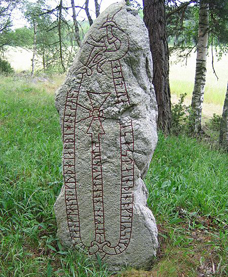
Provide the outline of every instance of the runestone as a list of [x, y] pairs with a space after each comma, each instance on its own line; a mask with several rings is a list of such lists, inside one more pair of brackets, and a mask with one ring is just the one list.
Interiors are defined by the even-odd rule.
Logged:
[[157, 117], [157, 109], [154, 91], [152, 84], [152, 63], [147, 30], [141, 19], [122, 3], [118, 3], [110, 6], [98, 17], [88, 32], [69, 72], [65, 82], [56, 93], [56, 107], [59, 112], [63, 139], [63, 169], [64, 185], [54, 207], [58, 226], [58, 236], [64, 246], [84, 249], [94, 257], [98, 256], [113, 269], [117, 270], [124, 266], [132, 266], [138, 268], [145, 268], [150, 265], [158, 247], [156, 223], [153, 214], [147, 206], [147, 190], [143, 180], [148, 169], [157, 141], [156, 121]]

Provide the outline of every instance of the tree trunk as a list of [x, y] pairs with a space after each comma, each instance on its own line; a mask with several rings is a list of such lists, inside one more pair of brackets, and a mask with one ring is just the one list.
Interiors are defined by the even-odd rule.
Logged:
[[226, 95], [223, 108], [223, 112], [221, 121], [220, 132], [220, 137], [219, 141], [222, 146], [226, 148], [227, 152], [228, 150], [228, 82], [227, 84], [227, 88]]
[[45, 51], [44, 48], [42, 52], [42, 56], [43, 70], [45, 71], [46, 70], [46, 66], [45, 55]]
[[34, 74], [35, 68], [35, 61], [37, 49], [37, 24], [34, 20], [33, 22], [34, 33], [33, 40], [33, 52], [32, 61], [32, 65], [31, 76], [35, 75]]
[[80, 36], [79, 34], [79, 30], [78, 23], [76, 17], [75, 5], [74, 0], [71, 0], [71, 4], [73, 16], [72, 15], [74, 24], [75, 36], [75, 40], [79, 47], [81, 46]]
[[58, 24], [58, 28], [59, 44], [59, 52], [61, 65], [64, 72], [66, 71], [63, 60], [62, 44], [62, 35], [61, 30], [62, 10], [62, 0], [60, 0], [59, 11]]
[[207, 70], [206, 65], [206, 61], [208, 49], [208, 43], [209, 21], [209, 5], [202, 0], [200, 1], [199, 18], [198, 40], [197, 47], [196, 67], [195, 76], [195, 80], [191, 106], [192, 108], [191, 131], [195, 133], [199, 133], [201, 131], [201, 127], [202, 107], [204, 96], [204, 90], [206, 79], [206, 72]]
[[150, 42], [150, 48], [152, 53], [153, 65], [153, 83], [155, 90], [158, 107], [158, 128], [162, 130], [166, 134], [170, 133], [171, 123], [171, 105], [169, 81], [169, 61], [168, 46], [166, 32], [165, 0], [143, 0], [144, 8], [144, 22], [148, 29]]
[[90, 14], [89, 9], [89, 0], [86, 0], [85, 3], [85, 11], [90, 25], [90, 27], [93, 23], [93, 21]]
[[95, 6], [96, 19], [99, 15], [100, 13], [100, 6], [98, 2], [98, 0], [94, 0]]

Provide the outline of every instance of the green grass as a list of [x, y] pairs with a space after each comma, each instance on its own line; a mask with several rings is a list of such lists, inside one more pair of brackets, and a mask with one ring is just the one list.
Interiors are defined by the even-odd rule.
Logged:
[[[211, 51], [209, 51], [209, 55], [207, 59], [207, 69], [205, 89], [204, 99], [204, 103], [208, 104], [212, 104], [219, 105], [223, 106], [225, 97], [227, 82], [227, 71], [224, 69], [227, 67], [228, 59], [228, 55], [223, 55], [220, 61], [214, 55], [214, 66], [218, 79], [216, 77], [213, 71], [212, 64], [211, 66], [212, 60]], [[186, 93], [188, 98], [191, 99], [194, 86], [195, 71], [196, 57], [196, 53], [191, 53], [187, 60], [180, 60], [176, 54], [172, 54], [170, 58], [170, 81], [171, 93], [180, 96], [180, 94]]]
[[228, 164], [227, 154], [214, 150], [210, 150], [208, 146], [194, 139], [183, 136], [176, 137], [172, 136], [167, 138], [160, 134], [159, 142], [152, 161], [151, 166], [147, 175], [146, 181], [149, 191], [149, 203], [156, 214], [160, 214], [172, 220], [172, 216], [176, 214], [178, 208], [186, 209], [189, 213], [193, 212], [216, 218], [216, 220], [223, 221], [227, 220], [228, 205], [227, 201], [228, 197], [227, 186], [228, 188], [228, 176], [227, 172]]
[[[195, 271], [198, 267], [205, 271], [206, 265], [210, 259], [214, 261], [216, 270], [213, 276], [226, 276], [228, 272], [226, 260], [228, 247], [227, 243], [228, 229], [228, 220], [227, 216], [228, 208], [228, 194], [227, 190], [228, 184], [228, 176], [227, 172], [228, 164], [227, 154], [217, 150], [210, 149], [210, 146], [195, 139], [180, 135], [179, 137], [171, 136], [165, 137], [160, 133], [158, 145], [156, 149], [145, 181], [149, 192], [148, 204], [156, 216], [160, 229], [161, 240], [165, 244], [163, 257], [154, 268], [163, 276], [181, 276], [182, 273], [189, 273], [185, 276], [198, 276]], [[203, 259], [204, 264], [200, 265]], [[173, 273], [168, 271], [173, 269]]]
[[[213, 85], [211, 86], [209, 85], [205, 87], [204, 102], [207, 103], [212, 103], [216, 105], [223, 105], [225, 96], [226, 88], [225, 86]], [[191, 98], [193, 90], [194, 84], [192, 81], [184, 80], [174, 80], [170, 79], [170, 85], [172, 94], [176, 94], [179, 98], [181, 94], [186, 93], [188, 98]]]
[[[84, 253], [77, 253], [70, 250], [64, 250], [56, 237], [56, 223], [53, 209], [53, 205], [62, 185], [61, 164], [61, 155], [62, 147], [59, 120], [54, 104], [54, 90], [57, 85], [51, 83], [33, 83], [30, 79], [26, 80], [13, 77], [1, 77], [0, 82], [0, 253], [0, 277], [21, 276], [98, 276], [102, 277], [111, 276], [106, 266], [92, 260]], [[200, 273], [205, 273], [213, 260], [216, 273], [212, 276], [226, 276], [227, 272], [226, 264], [227, 208], [227, 155], [193, 139], [184, 136], [174, 137], [165, 137], [159, 134], [159, 142], [146, 178], [146, 182], [149, 192], [148, 204], [152, 209], [157, 221], [159, 230], [161, 247], [153, 269], [149, 272], [126, 270], [120, 276], [152, 276], [196, 276]]]
[[61, 153], [62, 145], [58, 115], [54, 106], [54, 95], [46, 92], [41, 86], [31, 84], [31, 80], [19, 80], [11, 78], [1, 78], [0, 93], [1, 112], [0, 117], [0, 146], [1, 151], [0, 160], [0, 271], [0, 277], [18, 276], [109, 276], [104, 266], [95, 263], [84, 254], [79, 254], [63, 250], [56, 237], [56, 224], [53, 209], [53, 205], [62, 185], [61, 164]]

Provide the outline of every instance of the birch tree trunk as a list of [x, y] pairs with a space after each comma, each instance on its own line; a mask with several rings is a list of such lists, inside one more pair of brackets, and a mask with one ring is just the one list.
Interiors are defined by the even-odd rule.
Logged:
[[228, 150], [228, 82], [227, 84], [227, 88], [226, 95], [223, 108], [223, 112], [222, 117], [220, 129], [220, 137], [219, 141], [222, 146], [226, 148], [227, 152]]
[[195, 76], [195, 80], [191, 106], [192, 107], [191, 130], [194, 133], [198, 133], [201, 131], [201, 127], [202, 107], [204, 96], [204, 89], [206, 81], [206, 70], [207, 72], [206, 64], [208, 48], [209, 21], [209, 4], [205, 3], [206, 2], [202, 0], [200, 1], [199, 18], [198, 39], [197, 48], [196, 67]]
[[33, 40], [33, 50], [32, 61], [32, 65], [31, 76], [35, 75], [34, 74], [35, 68], [35, 61], [37, 49], [37, 24], [34, 20], [33, 23], [33, 27], [34, 31]]
[[73, 17], [74, 26], [75, 34], [75, 40], [79, 47], [81, 46], [80, 36], [79, 34], [79, 30], [78, 23], [76, 17], [75, 4], [74, 0], [71, 0], [72, 14], [73, 14], [72, 18]]
[[166, 31], [165, 0], [143, 0], [144, 8], [144, 21], [149, 31], [150, 47], [152, 53], [153, 65], [153, 83], [155, 90], [158, 107], [158, 128], [162, 130], [166, 134], [170, 133], [171, 123], [171, 101], [169, 81], [169, 59], [167, 38]]

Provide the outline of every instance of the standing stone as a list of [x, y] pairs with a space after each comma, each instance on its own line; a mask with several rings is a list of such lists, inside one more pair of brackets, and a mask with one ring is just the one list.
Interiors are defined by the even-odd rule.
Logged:
[[157, 111], [155, 96], [152, 84], [152, 63], [147, 30], [140, 18], [136, 16], [122, 3], [112, 5], [102, 13], [89, 30], [69, 72], [66, 81], [58, 91], [56, 97], [56, 106], [59, 112], [63, 137], [63, 167], [64, 185], [55, 204], [55, 211], [58, 228], [58, 236], [63, 244], [67, 247], [79, 247], [87, 250], [90, 255], [97, 255], [113, 269], [117, 270], [124, 266], [140, 267], [144, 268], [150, 265], [158, 247], [156, 223], [151, 211], [147, 207], [147, 190], [143, 181], [151, 160], [157, 141], [156, 123]]

